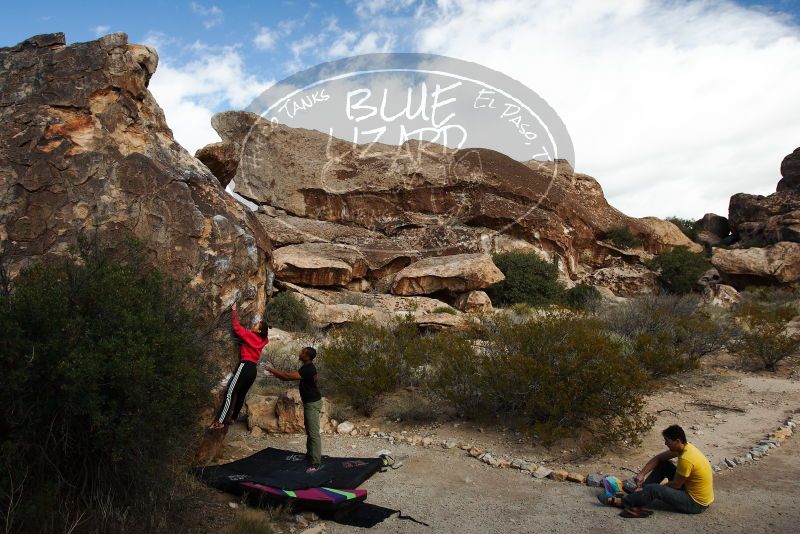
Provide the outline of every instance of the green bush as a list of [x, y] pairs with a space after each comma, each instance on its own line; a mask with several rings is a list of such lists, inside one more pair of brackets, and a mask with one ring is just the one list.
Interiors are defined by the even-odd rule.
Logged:
[[700, 276], [712, 266], [702, 254], [693, 253], [683, 246], [678, 246], [669, 251], [661, 253], [648, 264], [650, 268], [659, 272], [659, 278], [669, 292], [679, 294], [686, 294], [695, 289]]
[[635, 248], [641, 246], [641, 240], [637, 237], [626, 227], [614, 227], [604, 233], [602, 237], [605, 240], [609, 241], [616, 246], [620, 248]]
[[594, 312], [599, 309], [602, 299], [601, 295], [598, 289], [594, 286], [586, 284], [579, 284], [565, 291], [564, 300], [567, 305], [573, 308]]
[[432, 313], [442, 313], [454, 315], [457, 315], [457, 311], [453, 308], [449, 306], [438, 306], [432, 310]]
[[764, 369], [775, 372], [778, 363], [800, 351], [800, 336], [786, 333], [786, 325], [796, 314], [796, 309], [788, 305], [777, 306], [756, 302], [745, 302], [737, 309], [737, 316], [743, 327], [734, 348], [743, 366], [758, 370]]
[[[652, 419], [643, 413], [647, 376], [617, 340], [604, 333], [599, 322], [593, 319], [558, 316], [516, 323], [501, 319], [489, 323], [482, 333], [480, 342], [472, 344], [462, 339], [460, 350], [450, 352], [445, 360], [437, 360], [434, 389], [463, 411], [481, 417], [496, 417], [499, 413], [506, 421], [513, 420], [529, 428], [543, 439], [551, 439], [567, 434], [582, 433], [587, 437], [582, 446], [590, 450], [622, 443], [638, 443], [640, 434], [652, 425]], [[451, 334], [446, 344], [453, 346], [457, 341], [457, 335]]]
[[535, 306], [541, 306], [561, 301], [564, 289], [558, 281], [558, 268], [556, 264], [545, 261], [534, 253], [509, 252], [493, 256], [494, 262], [505, 276], [505, 280], [488, 287], [487, 292], [495, 305], [505, 306], [520, 303], [525, 303]]
[[269, 325], [291, 331], [307, 331], [311, 326], [311, 321], [306, 305], [297, 297], [293, 293], [286, 291], [277, 294], [268, 301], [265, 312], [265, 317]]
[[136, 259], [126, 265], [83, 253], [82, 263], [57, 261], [28, 268], [15, 279], [11, 293], [0, 295], [0, 362], [3, 378], [0, 382], [0, 509], [9, 528], [16, 531], [68, 531], [78, 524], [81, 531], [100, 532], [130, 530], [163, 532], [174, 518], [172, 490], [176, 488], [174, 469], [179, 469], [199, 430], [198, 414], [209, 402], [212, 375], [204, 341], [197, 334], [197, 318], [179, 284], [143, 267]]
[[667, 217], [666, 220], [672, 223], [677, 226], [686, 237], [693, 241], [696, 241], [698, 234], [698, 230], [696, 226], [696, 222], [688, 219], [672, 216], [674, 217]]
[[383, 326], [367, 321], [361, 321], [333, 330], [320, 362], [323, 367], [321, 373], [331, 393], [343, 399], [364, 414], [370, 414], [383, 394], [394, 391], [397, 387], [419, 385], [419, 378], [416, 368], [427, 362], [428, 356], [423, 337], [419, 333], [416, 324], [409, 320], [402, 320], [390, 326]]

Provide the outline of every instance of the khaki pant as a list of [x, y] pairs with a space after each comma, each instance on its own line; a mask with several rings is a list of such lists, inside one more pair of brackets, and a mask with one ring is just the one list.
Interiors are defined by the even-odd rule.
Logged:
[[304, 403], [304, 424], [307, 437], [307, 441], [306, 445], [307, 451], [307, 457], [311, 465], [316, 466], [321, 465], [321, 448], [320, 425], [320, 416], [322, 400]]

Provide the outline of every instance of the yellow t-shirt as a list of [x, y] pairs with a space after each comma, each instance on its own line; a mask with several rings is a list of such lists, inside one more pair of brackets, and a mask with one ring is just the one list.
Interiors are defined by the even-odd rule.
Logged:
[[686, 479], [684, 486], [691, 498], [701, 505], [706, 506], [710, 505], [714, 501], [713, 482], [713, 472], [710, 463], [706, 458], [694, 445], [687, 443], [677, 462], [677, 475], [685, 477]]

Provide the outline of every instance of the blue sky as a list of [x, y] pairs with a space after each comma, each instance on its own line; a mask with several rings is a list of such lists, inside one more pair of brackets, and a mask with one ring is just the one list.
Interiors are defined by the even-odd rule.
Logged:
[[305, 67], [340, 57], [379, 51], [414, 51], [435, 53], [478, 62], [525, 83], [550, 103], [564, 120], [575, 145], [577, 170], [597, 177], [613, 205], [632, 215], [699, 217], [708, 210], [727, 215], [728, 197], [738, 191], [769, 194], [777, 183], [780, 160], [800, 143], [800, 0], [494, 0], [378, 0], [245, 2], [203, 1], [114, 3], [100, 2], [71, 3], [42, 1], [5, 3], [0, 24], [0, 46], [11, 46], [34, 34], [62, 31], [70, 42], [88, 41], [108, 32], [125, 31], [131, 41], [155, 45], [161, 58], [150, 88], [163, 109], [177, 140], [191, 151], [218, 139], [210, 126], [210, 115], [219, 110], [242, 108], [269, 85]]

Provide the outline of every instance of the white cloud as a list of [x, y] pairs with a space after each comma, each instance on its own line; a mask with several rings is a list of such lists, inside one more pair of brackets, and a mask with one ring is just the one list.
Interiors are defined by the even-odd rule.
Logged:
[[260, 27], [252, 43], [259, 49], [266, 50], [274, 48], [278, 35], [275, 31], [265, 27]]
[[[477, 0], [444, 0], [416, 11], [416, 49], [478, 62], [521, 81], [549, 102], [565, 121], [574, 141], [578, 170], [597, 177], [613, 205], [634, 216], [646, 215], [699, 217], [708, 210], [725, 215], [729, 198], [734, 192], [767, 193], [774, 191], [781, 159], [800, 143], [800, 29], [781, 16], [761, 10], [746, 9], [726, 0], [691, 2], [659, 0], [622, 0], [610, 3], [591, 0], [499, 0], [491, 4]], [[380, 17], [382, 8], [389, 18], [394, 8], [378, 0], [359, 5], [362, 13]], [[341, 36], [342, 48], [354, 47], [357, 39]]]
[[[397, 35], [389, 29], [381, 29], [368, 31], [350, 30], [341, 29], [337, 18], [332, 16], [325, 20], [325, 24], [320, 31], [314, 34], [308, 34], [288, 44], [293, 57], [286, 65], [287, 70], [299, 70], [308, 63], [315, 64], [323, 60], [329, 60], [363, 54], [383, 52], [390, 52], [395, 49], [398, 41]], [[376, 13], [369, 23], [370, 28], [387, 28], [391, 26], [391, 18]]]
[[91, 30], [94, 34], [96, 37], [100, 37], [108, 33], [111, 28], [107, 25], [98, 25], [91, 29]]
[[191, 2], [190, 6], [193, 12], [203, 18], [203, 24], [206, 29], [209, 29], [223, 22], [224, 18], [223, 10], [216, 6], [206, 7], [195, 2]]
[[210, 118], [216, 112], [223, 109], [243, 109], [272, 83], [259, 80], [247, 72], [241, 54], [233, 47], [214, 48], [196, 42], [191, 48], [196, 54], [195, 58], [181, 65], [162, 55], [159, 66], [150, 83], [150, 90], [164, 111], [169, 125], [177, 141], [192, 153], [206, 144], [219, 141], [219, 137], [211, 127]]

